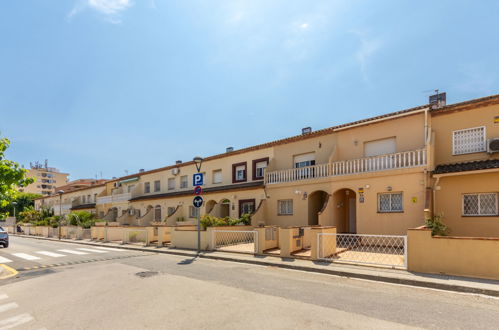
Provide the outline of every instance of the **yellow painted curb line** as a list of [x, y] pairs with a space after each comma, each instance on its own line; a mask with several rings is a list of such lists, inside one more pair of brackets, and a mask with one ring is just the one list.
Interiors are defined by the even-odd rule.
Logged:
[[4, 268], [6, 270], [11, 273], [11, 274], [1, 277], [0, 276], [0, 280], [6, 279], [14, 276], [18, 274], [18, 271], [4, 264], [0, 264], [0, 266]]

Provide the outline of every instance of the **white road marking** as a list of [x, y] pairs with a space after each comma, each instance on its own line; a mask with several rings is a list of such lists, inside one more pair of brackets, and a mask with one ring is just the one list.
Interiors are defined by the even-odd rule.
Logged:
[[33, 320], [33, 317], [29, 314], [25, 313], [7, 319], [1, 320], [0, 321], [0, 330], [9, 329], [20, 325], [29, 322]]
[[24, 253], [12, 253], [12, 255], [13, 255], [20, 258], [27, 260], [37, 260], [41, 258], [35, 256]]
[[6, 294], [0, 294], [0, 300], [2, 300], [8, 298], [8, 295]]
[[61, 254], [48, 251], [36, 251], [36, 253], [44, 255], [51, 257], [63, 257], [66, 255]]
[[0, 263], [8, 263], [13, 261], [9, 259], [4, 257], [0, 256]]
[[96, 246], [93, 248], [105, 250], [114, 251], [124, 252], [126, 250], [114, 248], [104, 247], [98, 247]]
[[89, 253], [78, 251], [66, 249], [60, 249], [62, 250], [57, 250], [65, 253], [66, 253], [78, 255], [85, 255]]
[[86, 251], [96, 253], [106, 253], [109, 251], [98, 250], [94, 249], [82, 248], [78, 248], [78, 250]]
[[14, 302], [13, 302], [1, 305], [0, 306], [0, 313], [3, 312], [13, 309], [17, 308], [18, 306], [18, 304]]

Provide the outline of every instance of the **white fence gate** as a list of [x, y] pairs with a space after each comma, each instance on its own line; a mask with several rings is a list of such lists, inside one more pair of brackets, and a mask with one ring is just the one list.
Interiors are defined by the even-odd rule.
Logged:
[[318, 259], [336, 262], [359, 264], [365, 264], [386, 266], [407, 269], [407, 236], [387, 235], [344, 234], [320, 233], [317, 238], [318, 254]]
[[249, 253], [253, 254], [257, 252], [258, 232], [253, 230], [251, 231], [238, 230], [240, 231], [232, 230], [212, 230], [212, 249], [217, 250], [230, 252]]

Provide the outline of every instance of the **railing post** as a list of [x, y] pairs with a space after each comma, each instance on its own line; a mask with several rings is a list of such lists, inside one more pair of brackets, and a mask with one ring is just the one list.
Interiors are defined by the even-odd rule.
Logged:
[[407, 235], [405, 235], [404, 238], [404, 266], [406, 270], [408, 267], [408, 250], [407, 239]]

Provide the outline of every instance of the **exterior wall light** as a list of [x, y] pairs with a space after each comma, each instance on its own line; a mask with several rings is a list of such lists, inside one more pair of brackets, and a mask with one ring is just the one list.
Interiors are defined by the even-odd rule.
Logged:
[[199, 156], [195, 156], [193, 160], [195, 164], [197, 171], [200, 172], [202, 163], [203, 162], [203, 158]]

